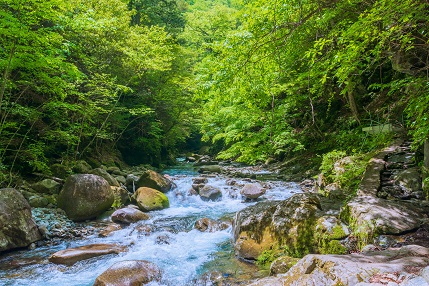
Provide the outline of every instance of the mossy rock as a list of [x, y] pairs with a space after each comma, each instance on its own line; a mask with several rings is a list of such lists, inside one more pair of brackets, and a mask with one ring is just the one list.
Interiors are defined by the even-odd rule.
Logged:
[[151, 188], [145, 187], [139, 187], [136, 191], [133, 196], [133, 198], [136, 202], [139, 208], [143, 211], [150, 211], [163, 209], [169, 207], [169, 201], [167, 196], [163, 193], [157, 190]]

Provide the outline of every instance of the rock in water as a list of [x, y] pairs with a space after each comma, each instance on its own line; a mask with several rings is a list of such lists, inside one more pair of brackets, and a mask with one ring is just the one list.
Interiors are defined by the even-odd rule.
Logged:
[[163, 192], [167, 192], [171, 189], [173, 185], [171, 181], [156, 172], [151, 170], [146, 170], [141, 176], [137, 182], [136, 185], [137, 188], [144, 187], [150, 188]]
[[150, 188], [146, 187], [142, 187], [137, 189], [133, 196], [136, 201], [139, 208], [143, 211], [148, 211], [164, 209], [169, 207], [169, 201], [167, 196], [163, 193], [155, 189]]
[[11, 249], [21, 247], [25, 247], [36, 241], [41, 240], [41, 235], [32, 217], [30, 206], [21, 193], [12, 188], [0, 189], [0, 252]]
[[80, 247], [75, 248], [71, 248], [56, 252], [48, 260], [53, 263], [58, 264], [72, 265], [79, 261], [91, 258], [109, 254], [117, 254], [125, 251], [128, 249], [124, 246], [122, 246], [115, 244], [91, 244], [93, 245], [88, 245]]
[[318, 195], [309, 193], [310, 194], [296, 194], [287, 200], [279, 202], [262, 202], [244, 209], [236, 213], [234, 221], [234, 229], [235, 249], [236, 255], [244, 259], [255, 260], [261, 255], [264, 250], [279, 249], [286, 245], [290, 251], [296, 255], [304, 255], [317, 249], [317, 244], [314, 238], [314, 231], [317, 220], [316, 211], [321, 208]]
[[263, 188], [258, 184], [247, 184], [241, 189], [240, 194], [249, 199], [255, 199], [265, 194], [266, 190]]
[[105, 179], [99, 176], [91, 174], [78, 174], [69, 176], [65, 183], [63, 188], [58, 196], [57, 202], [59, 207], [64, 210], [69, 218], [75, 221], [79, 221], [94, 218], [110, 208], [114, 200], [114, 196], [109, 184]]
[[115, 264], [98, 276], [93, 286], [106, 286], [117, 285], [126, 286], [143, 285], [153, 281], [160, 282], [162, 275], [161, 271], [158, 266], [148, 261], [140, 260], [133, 261], [122, 261]]
[[136, 222], [141, 220], [145, 220], [149, 219], [149, 215], [141, 211], [134, 208], [131, 208], [127, 207], [125, 208], [119, 209], [114, 212], [111, 216], [112, 221], [115, 222], [124, 224], [128, 224]]
[[218, 200], [222, 197], [222, 193], [220, 189], [216, 187], [208, 185], [205, 185], [204, 187], [199, 190], [199, 194], [202, 200], [209, 201], [209, 200], [214, 201]]

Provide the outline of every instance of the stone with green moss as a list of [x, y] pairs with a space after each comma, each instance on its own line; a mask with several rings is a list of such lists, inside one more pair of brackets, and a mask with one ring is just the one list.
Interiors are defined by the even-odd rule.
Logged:
[[169, 201], [167, 196], [163, 193], [157, 190], [151, 188], [145, 187], [139, 187], [136, 191], [133, 196], [133, 198], [136, 202], [139, 208], [143, 211], [150, 211], [163, 209], [169, 207]]

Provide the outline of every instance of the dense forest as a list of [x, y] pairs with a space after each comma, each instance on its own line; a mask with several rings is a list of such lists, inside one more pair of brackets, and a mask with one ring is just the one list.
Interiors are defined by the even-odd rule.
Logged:
[[362, 131], [363, 127], [387, 123], [403, 127], [418, 149], [429, 136], [429, 2], [425, 0], [317, 0], [264, 0], [96, 0], [0, 0], [0, 175], [3, 187], [13, 185], [14, 175], [38, 172], [51, 175], [57, 165], [68, 166], [71, 162], [81, 159], [109, 164], [120, 158], [130, 165], [149, 164], [156, 166], [171, 163], [177, 154], [189, 151], [216, 155], [221, 159], [230, 159], [253, 164], [270, 160], [283, 161], [310, 153], [317, 162], [323, 157], [361, 154], [373, 150], [389, 139], [387, 135], [370, 136]]

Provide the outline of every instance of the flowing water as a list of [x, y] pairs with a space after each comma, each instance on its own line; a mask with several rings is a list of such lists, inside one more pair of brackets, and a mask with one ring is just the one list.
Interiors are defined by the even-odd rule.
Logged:
[[[163, 271], [163, 282], [150, 285], [202, 285], [200, 277], [205, 273], [218, 272], [225, 276], [244, 274], [246, 265], [233, 258], [231, 227], [225, 230], [210, 232], [201, 232], [193, 228], [196, 220], [205, 217], [217, 220], [230, 220], [236, 212], [256, 202], [244, 202], [239, 193], [239, 185], [248, 183], [242, 179], [233, 179], [220, 176], [208, 177], [208, 184], [218, 187], [222, 190], [223, 195], [221, 201], [211, 202], [202, 201], [198, 196], [189, 196], [188, 192], [192, 184], [192, 177], [199, 176], [192, 167], [186, 164], [182, 164], [177, 167], [163, 172], [169, 174], [177, 187], [167, 193], [170, 203], [170, 208], [150, 213], [151, 219], [143, 222], [146, 228], [151, 228], [150, 232], [138, 231], [138, 226], [142, 227], [142, 223], [136, 223], [115, 232], [111, 236], [103, 238], [95, 234], [83, 240], [76, 240], [62, 243], [56, 246], [46, 247], [40, 247], [33, 250], [14, 252], [0, 258], [0, 285], [41, 285], [45, 286], [56, 285], [92, 285], [99, 275], [116, 262], [127, 260], [148, 260], [158, 265]], [[94, 243], [115, 243], [128, 246], [128, 251], [117, 255], [109, 255], [81, 261], [71, 266], [57, 265], [49, 262], [48, 258], [52, 253], [67, 248], [81, 246]], [[263, 182], [268, 188], [261, 200], [283, 200], [300, 191], [298, 185], [291, 183], [269, 181]]]

